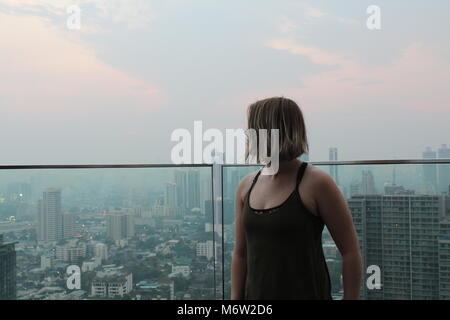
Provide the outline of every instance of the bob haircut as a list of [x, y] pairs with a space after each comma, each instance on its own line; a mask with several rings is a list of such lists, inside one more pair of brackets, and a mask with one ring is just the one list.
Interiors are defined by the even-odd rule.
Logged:
[[[303, 154], [309, 152], [309, 148], [303, 114], [298, 105], [293, 100], [282, 97], [273, 97], [257, 101], [249, 106], [247, 110], [248, 124], [248, 129], [254, 129], [256, 132], [256, 149], [257, 163], [262, 162], [259, 158], [259, 129], [267, 129], [267, 155], [273, 156], [270, 151], [271, 147], [271, 129], [278, 129], [279, 141], [279, 161], [289, 161], [299, 157]], [[250, 153], [255, 154], [249, 150], [249, 140], [247, 136], [245, 157], [248, 162]]]

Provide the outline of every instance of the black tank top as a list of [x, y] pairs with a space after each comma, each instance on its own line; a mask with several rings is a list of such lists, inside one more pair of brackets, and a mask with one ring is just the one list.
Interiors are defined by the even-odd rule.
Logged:
[[249, 300], [258, 299], [331, 299], [331, 287], [330, 278], [322, 247], [322, 232], [324, 228], [324, 224], [321, 218], [311, 213], [305, 206], [298, 192], [298, 188], [308, 163], [302, 162], [297, 174], [296, 186], [288, 198], [280, 205], [269, 209], [259, 210], [251, 208], [249, 202], [250, 194], [260, 174], [261, 170], [256, 175], [250, 188], [245, 197], [243, 209], [242, 220], [246, 240], [247, 254], [247, 269], [244, 298]]

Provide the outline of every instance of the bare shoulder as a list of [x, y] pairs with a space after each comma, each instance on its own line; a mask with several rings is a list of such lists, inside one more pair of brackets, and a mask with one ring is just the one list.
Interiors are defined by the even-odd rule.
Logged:
[[305, 172], [304, 178], [310, 186], [321, 188], [332, 186], [334, 185], [334, 181], [330, 174], [312, 164], [308, 164], [307, 170]]

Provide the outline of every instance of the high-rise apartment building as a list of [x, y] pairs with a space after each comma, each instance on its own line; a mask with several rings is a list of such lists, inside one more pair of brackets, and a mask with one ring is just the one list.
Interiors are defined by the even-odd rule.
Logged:
[[[440, 194], [444, 194], [447, 192], [450, 185], [450, 164], [442, 164], [438, 165], [438, 193]], [[444, 144], [438, 149], [437, 156], [440, 159], [450, 159], [450, 148], [445, 144]]]
[[214, 243], [212, 240], [208, 240], [206, 241], [197, 243], [196, 248], [196, 255], [199, 256], [203, 256], [207, 258], [208, 260], [214, 257]]
[[76, 234], [76, 216], [70, 213], [66, 213], [61, 216], [62, 220], [62, 238], [65, 239], [69, 239], [73, 238]]
[[[330, 168], [330, 174], [336, 183], [338, 185], [339, 185], [338, 168], [338, 166], [336, 165], [331, 165]], [[329, 148], [329, 160], [332, 161], [337, 161], [338, 159], [338, 148]]]
[[0, 234], [0, 300], [12, 300], [16, 298], [16, 260], [15, 243], [3, 243], [3, 235]]
[[166, 188], [165, 187], [164, 203], [166, 206], [175, 207], [177, 206], [177, 201], [176, 197], [177, 195], [176, 190], [177, 192], [177, 187], [175, 183], [167, 182], [165, 186]]
[[38, 222], [37, 229], [38, 241], [51, 242], [55, 242], [64, 239], [70, 239], [74, 237], [76, 233], [76, 216], [69, 213], [62, 214], [61, 201], [61, 190], [57, 189], [48, 189], [43, 192], [43, 198], [38, 201]]
[[189, 185], [188, 194], [188, 199], [187, 208], [191, 209], [194, 208], [200, 208], [200, 174], [199, 170], [194, 168], [188, 171], [188, 187]]
[[212, 188], [211, 183], [209, 179], [203, 178], [205, 179], [202, 179], [200, 187], [200, 207], [202, 214], [205, 214], [206, 208], [206, 200], [210, 200], [212, 197]]
[[362, 194], [377, 194], [377, 190], [376, 190], [374, 178], [373, 174], [371, 170], [364, 170], [362, 171], [362, 175], [361, 190]]
[[[422, 169], [423, 167], [423, 180], [425, 189], [423, 193], [431, 195], [436, 195], [438, 186], [437, 181], [438, 181], [437, 176], [438, 173], [436, 164], [423, 164]], [[431, 147], [427, 147], [423, 154], [423, 159], [436, 159], [437, 155], [436, 151], [432, 151]]]
[[381, 268], [381, 288], [369, 290], [363, 280], [362, 297], [368, 299], [437, 299], [441, 296], [446, 296], [450, 294], [448, 284], [448, 245], [444, 237], [449, 235], [446, 225], [442, 222], [448, 212], [445, 204], [450, 196], [439, 196], [404, 194], [386, 195], [375, 195], [354, 195], [348, 201], [358, 235], [364, 264], [364, 270], [373, 265]]
[[201, 208], [200, 199], [200, 174], [199, 170], [195, 168], [192, 168], [188, 170], [178, 169], [174, 171], [174, 179], [176, 187], [176, 202], [178, 207], [186, 209]]
[[57, 245], [55, 249], [56, 257], [57, 260], [68, 262], [73, 261], [77, 261], [81, 258], [87, 257], [86, 256], [87, 251], [87, 247], [86, 243], [73, 241], [63, 245]]
[[174, 179], [176, 186], [176, 192], [177, 204], [178, 206], [183, 208], [187, 208], [188, 196], [188, 183], [186, 171], [182, 169], [176, 169], [174, 172]]
[[107, 237], [114, 240], [119, 240], [131, 238], [134, 236], [134, 221], [133, 216], [118, 212], [119, 213], [112, 213], [107, 216]]
[[[439, 268], [439, 300], [450, 300], [450, 216], [446, 215], [448, 216], [440, 222], [440, 232], [438, 244]], [[448, 209], [447, 213], [450, 213], [450, 209]]]
[[38, 228], [37, 232], [39, 241], [57, 241], [63, 238], [62, 218], [61, 207], [61, 191], [57, 189], [48, 189], [43, 192], [43, 199], [39, 200], [38, 207]]

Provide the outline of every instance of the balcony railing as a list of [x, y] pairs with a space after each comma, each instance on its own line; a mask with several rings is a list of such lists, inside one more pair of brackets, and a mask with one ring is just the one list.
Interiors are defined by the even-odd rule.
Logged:
[[[234, 243], [234, 197], [236, 187], [241, 178], [260, 167], [245, 165], [219, 165], [124, 164], [120, 165], [22, 165], [0, 166], [0, 232], [3, 236], [0, 252], [1, 299], [229, 299], [231, 254]], [[450, 299], [450, 159], [414, 160], [374, 160], [310, 162], [332, 175], [347, 201], [358, 233], [365, 269], [361, 293], [364, 299]], [[326, 229], [323, 235], [323, 247], [332, 279], [333, 295], [338, 299], [342, 294], [339, 253], [329, 233]], [[367, 280], [379, 267], [381, 286], [367, 285]]]

